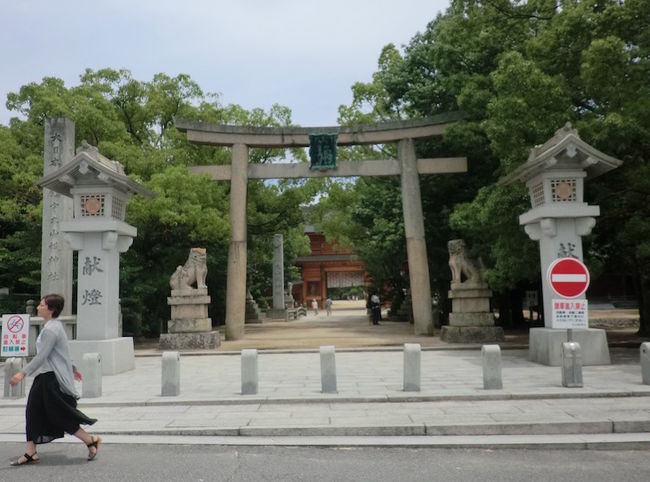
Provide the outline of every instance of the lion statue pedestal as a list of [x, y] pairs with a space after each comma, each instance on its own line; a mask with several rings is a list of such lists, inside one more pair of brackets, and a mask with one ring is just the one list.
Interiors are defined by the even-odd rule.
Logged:
[[[168, 322], [168, 333], [160, 336], [159, 348], [165, 350], [194, 349], [213, 349], [220, 346], [220, 332], [212, 330], [212, 323], [208, 315], [208, 306], [211, 301], [205, 282], [207, 271], [205, 248], [191, 248], [189, 258], [184, 265], [178, 267], [170, 279], [171, 295], [167, 300], [171, 308], [171, 318]], [[194, 283], [198, 287], [193, 287]]]
[[259, 324], [263, 322], [264, 315], [257, 304], [249, 290], [247, 293], [246, 297], [245, 314], [245, 324]]
[[450, 343], [477, 343], [503, 341], [505, 336], [502, 327], [494, 327], [494, 318], [490, 308], [490, 300], [492, 293], [487, 284], [482, 280], [481, 271], [481, 266], [469, 257], [464, 240], [451, 240], [448, 244], [450, 256], [449, 263], [452, 274], [451, 289], [448, 294], [452, 302], [452, 311], [449, 316], [449, 325], [443, 326], [441, 330], [441, 340]]

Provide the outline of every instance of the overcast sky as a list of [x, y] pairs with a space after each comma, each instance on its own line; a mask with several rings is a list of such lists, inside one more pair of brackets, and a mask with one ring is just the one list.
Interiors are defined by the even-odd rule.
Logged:
[[28, 83], [50, 76], [63, 79], [67, 87], [76, 86], [84, 69], [127, 68], [138, 81], [150, 81], [155, 73], [161, 72], [173, 77], [180, 73], [189, 74], [205, 93], [219, 93], [221, 104], [238, 104], [247, 109], [260, 107], [266, 110], [275, 103], [290, 107], [294, 123], [304, 126], [336, 125], [338, 105], [351, 103], [351, 86], [355, 81], [368, 82], [377, 68], [377, 60], [383, 47], [389, 43], [401, 47], [448, 6], [449, 0], [145, 0], [0, 0], [0, 124], [6, 125], [13, 114], [5, 110], [6, 96]]

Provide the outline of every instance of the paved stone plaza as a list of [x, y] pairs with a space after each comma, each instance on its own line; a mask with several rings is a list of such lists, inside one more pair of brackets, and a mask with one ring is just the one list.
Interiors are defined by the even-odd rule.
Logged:
[[[609, 444], [625, 447], [650, 447], [650, 386], [642, 384], [638, 348], [612, 348], [612, 365], [584, 367], [584, 388], [563, 388], [560, 369], [528, 361], [527, 350], [505, 342], [502, 352], [503, 390], [483, 390], [481, 347], [424, 346], [421, 355], [421, 392], [403, 392], [403, 352], [399, 346], [393, 347], [337, 350], [336, 359], [338, 394], [321, 394], [320, 361], [318, 350], [300, 349], [259, 351], [259, 389], [256, 395], [241, 395], [240, 356], [237, 351], [223, 351], [217, 354], [187, 353], [181, 357], [181, 391], [177, 397], [161, 397], [161, 356], [153, 350], [136, 350], [135, 371], [103, 377], [102, 397], [80, 400], [81, 409], [100, 420], [91, 430], [104, 434], [106, 442], [119, 442], [129, 435], [148, 436], [151, 442], [200, 436], [201, 443], [317, 445], [392, 444], [487, 446], [601, 446]], [[18, 441], [23, 439], [25, 399], [1, 399], [0, 404], [0, 441]], [[404, 323], [384, 322], [373, 329], [397, 330]], [[313, 315], [300, 323], [316, 323]]]

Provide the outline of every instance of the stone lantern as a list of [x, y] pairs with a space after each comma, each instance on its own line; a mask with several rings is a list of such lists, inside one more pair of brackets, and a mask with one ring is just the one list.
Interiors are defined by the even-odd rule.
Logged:
[[[557, 297], [546, 277], [549, 266], [556, 259], [570, 257], [583, 260], [582, 237], [590, 233], [600, 212], [599, 206], [588, 205], [584, 200], [584, 180], [598, 176], [620, 166], [622, 162], [597, 150], [580, 139], [576, 130], [569, 123], [544, 144], [533, 149], [526, 163], [501, 180], [500, 185], [522, 180], [526, 183], [531, 201], [531, 209], [519, 217], [520, 222], [531, 239], [539, 242], [543, 292], [544, 328], [534, 328], [530, 330], [530, 360], [554, 366], [561, 366], [561, 342], [566, 341], [567, 331], [552, 328], [552, 299]], [[583, 365], [610, 364], [605, 330], [584, 329], [574, 331], [574, 340], [582, 345], [584, 356]], [[578, 299], [586, 298], [583, 294]]]
[[101, 155], [95, 147], [89, 145], [84, 141], [71, 162], [42, 178], [38, 185], [73, 199], [73, 220], [61, 223], [61, 230], [73, 250], [78, 252], [77, 322], [76, 339], [69, 344], [74, 359], [80, 363], [84, 353], [100, 353], [104, 375], [120, 373], [134, 368], [133, 338], [122, 337], [119, 328], [119, 254], [127, 251], [137, 233], [137, 229], [124, 221], [127, 200], [135, 193], [153, 197], [152, 193], [125, 175], [122, 165]]

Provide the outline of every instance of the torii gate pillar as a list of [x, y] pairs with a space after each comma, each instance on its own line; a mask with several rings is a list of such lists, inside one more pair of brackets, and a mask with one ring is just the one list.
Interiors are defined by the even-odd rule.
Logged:
[[248, 146], [244, 144], [234, 144], [232, 148], [232, 167], [230, 208], [231, 228], [231, 237], [229, 249], [227, 274], [226, 311], [226, 340], [234, 340], [242, 338], [244, 334], [246, 287], [247, 246], [247, 224], [246, 219], [247, 201], [248, 165], [249, 157]]
[[419, 179], [415, 148], [413, 139], [403, 139], [398, 142], [398, 158], [401, 169], [401, 193], [407, 250], [415, 335], [433, 335], [432, 303], [428, 265]]

